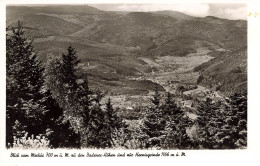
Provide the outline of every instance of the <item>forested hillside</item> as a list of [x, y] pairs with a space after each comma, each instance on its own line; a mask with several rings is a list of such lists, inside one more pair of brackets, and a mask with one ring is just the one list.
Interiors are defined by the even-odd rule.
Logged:
[[[169, 11], [147, 12], [130, 12], [126, 13], [102, 11], [89, 6], [80, 6], [75, 5], [70, 7], [66, 6], [34, 6], [30, 7], [22, 6], [7, 6], [7, 25], [15, 25], [19, 19], [24, 23], [25, 33], [34, 38], [36, 48], [41, 59], [45, 61], [48, 54], [61, 54], [66, 47], [73, 44], [77, 50], [81, 63], [85, 68], [91, 82], [99, 83], [102, 90], [108, 90], [111, 83], [117, 87], [130, 87], [127, 89], [133, 89], [130, 84], [126, 84], [125, 76], [141, 76], [159, 69], [143, 61], [142, 58], [146, 57], [154, 59], [159, 56], [169, 56], [184, 57], [193, 53], [197, 53], [201, 49], [209, 50], [213, 53], [216, 51], [233, 51], [237, 49], [246, 47], [247, 43], [247, 22], [243, 20], [232, 20], [222, 19], [210, 16], [202, 18], [192, 17], [179, 12]], [[147, 92], [154, 89], [151, 83], [146, 82], [148, 89], [139, 88], [140, 93]], [[129, 91], [125, 88], [120, 88], [119, 91], [124, 92]], [[111, 78], [109, 83], [107, 77]], [[102, 80], [101, 82], [95, 80]], [[238, 83], [241, 84], [240, 79]], [[112, 83], [110, 81], [117, 81]], [[213, 85], [206, 85], [209, 87]]]
[[114, 149], [234, 149], [247, 148], [247, 22], [243, 20], [230, 20], [209, 16], [202, 18], [189, 16], [180, 12], [170, 11], [146, 12], [114, 12], [104, 11], [88, 6], [54, 6], [7, 6], [6, 46], [6, 124], [6, 148], [29, 149], [69, 148]]
[[195, 68], [194, 71], [200, 71], [200, 76], [197, 83], [203, 85], [207, 86], [218, 91], [218, 90], [225, 93], [229, 93], [235, 91], [247, 91], [247, 48], [242, 48], [235, 51], [229, 52], [223, 52], [215, 53], [215, 58]]

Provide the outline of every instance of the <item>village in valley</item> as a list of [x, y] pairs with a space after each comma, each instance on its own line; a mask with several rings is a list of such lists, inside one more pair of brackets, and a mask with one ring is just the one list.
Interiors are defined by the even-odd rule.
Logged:
[[[197, 84], [197, 80], [199, 76], [199, 72], [194, 72], [193, 69], [197, 66], [212, 59], [208, 54], [210, 51], [206, 48], [198, 48], [197, 53], [193, 53], [184, 57], [171, 57], [167, 56], [163, 57], [157, 57], [157, 59], [153, 60], [145, 58], [142, 58], [145, 62], [149, 64], [152, 69], [150, 73], [142, 73], [138, 76], [130, 76], [126, 79], [133, 80], [148, 80], [162, 86], [166, 90], [160, 92], [163, 100], [167, 96], [167, 92], [173, 94], [175, 101], [179, 107], [183, 108], [186, 112], [189, 117], [194, 120], [197, 116], [196, 115], [196, 108], [198, 104], [202, 101], [211, 100], [212, 102], [225, 101], [221, 95], [221, 92], [212, 90]], [[114, 106], [120, 108], [124, 108], [129, 111], [133, 111], [137, 107], [144, 107], [149, 105], [151, 96], [156, 92], [150, 91], [141, 95], [113, 95], [109, 96], [112, 100]]]

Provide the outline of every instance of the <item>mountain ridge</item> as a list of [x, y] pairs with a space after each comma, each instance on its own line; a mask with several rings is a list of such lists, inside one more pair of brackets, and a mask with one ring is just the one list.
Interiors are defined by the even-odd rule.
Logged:
[[118, 12], [104, 11], [88, 6], [71, 6], [64, 5], [60, 6], [43, 6], [45, 7], [33, 6], [29, 7], [25, 6], [7, 6], [7, 25], [14, 25], [19, 20], [23, 21], [27, 34], [36, 39], [35, 47], [39, 52], [40, 57], [44, 60], [47, 54], [55, 54], [59, 55], [65, 50], [68, 45], [74, 45], [78, 53], [79, 58], [82, 59], [82, 63], [89, 62], [93, 66], [94, 70], [89, 70], [92, 74], [96, 72], [103, 79], [107, 79], [105, 75], [105, 69], [111, 69], [109, 74], [114, 78], [122, 78], [126, 76], [138, 76], [143, 73], [148, 73], [157, 70], [156, 67], [150, 66], [139, 58], [146, 58], [155, 59], [162, 56], [183, 57], [192, 55], [203, 49], [207, 51], [215, 52], [220, 50], [232, 52], [236, 50], [247, 46], [247, 21], [224, 19], [210, 16], [204, 17], [197, 17], [189, 16], [183, 13], [172, 11], [146, 12], [128, 12], [122, 13]]

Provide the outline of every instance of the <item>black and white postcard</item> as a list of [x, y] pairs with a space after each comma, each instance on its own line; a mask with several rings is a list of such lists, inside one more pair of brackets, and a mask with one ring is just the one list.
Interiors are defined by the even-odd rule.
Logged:
[[257, 3], [244, 1], [238, 2], [171, 2], [119, 2], [70, 1], [66, 2], [16, 1], [1, 3], [2, 14], [1, 19], [1, 41], [2, 57], [1, 106], [1, 160], [2, 165], [30, 165], [37, 164], [87, 165], [91, 164], [100, 165], [108, 164], [145, 165], [256, 165], [260, 163], [256, 153], [260, 151], [259, 130], [258, 95], [260, 91], [258, 76], [260, 71], [259, 44], [259, 29], [260, 11]]

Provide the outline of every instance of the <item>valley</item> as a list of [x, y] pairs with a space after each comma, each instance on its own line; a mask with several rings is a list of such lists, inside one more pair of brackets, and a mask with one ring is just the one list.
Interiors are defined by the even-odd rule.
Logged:
[[[215, 90], [211, 85], [201, 85], [197, 86], [201, 71], [195, 69], [207, 62], [211, 62], [213, 58], [218, 59], [215, 55], [221, 52], [230, 52], [246, 45], [246, 22], [241, 20], [229, 20], [212, 17], [199, 18], [189, 16], [183, 13], [171, 11], [149, 12], [129, 12], [125, 13], [104, 11], [88, 6], [73, 6], [71, 9], [66, 6], [40, 7], [13, 7], [11, 6], [7, 8], [8, 15], [7, 20], [7, 25], [14, 25], [17, 20], [21, 20], [25, 26], [26, 31], [30, 36], [34, 38], [35, 47], [41, 59], [46, 62], [48, 55], [60, 56], [69, 45], [73, 46], [77, 51], [77, 55], [80, 60], [81, 74], [88, 78], [90, 83], [91, 88], [101, 90], [111, 97], [115, 107], [124, 108], [133, 108], [139, 105], [145, 106], [150, 102], [149, 98], [154, 91], [156, 85], [159, 85], [159, 89], [162, 93], [169, 92], [175, 94], [177, 89], [182, 86], [188, 87], [193, 86], [206, 88], [198, 88], [197, 93]], [[184, 95], [193, 95], [193, 91], [184, 88], [182, 91]], [[41, 22], [35, 21], [41, 18]]]
[[[38, 134], [46, 133], [50, 140], [54, 140], [53, 147], [73, 147], [143, 149], [153, 148], [158, 149], [167, 148], [178, 149], [229, 148], [229, 142], [233, 142], [232, 148], [245, 147], [246, 131], [247, 55], [247, 20], [230, 20], [211, 16], [197, 17], [174, 11], [140, 12], [133, 11], [123, 12], [103, 11], [87, 5], [52, 5], [50, 6], [7, 6], [6, 29], [7, 51], [7, 89], [9, 94], [7, 111], [12, 118], [10, 124], [9, 144], [17, 141], [13, 134], [22, 133], [15, 128], [29, 126], [31, 133], [35, 133], [34, 128], [34, 122], [30, 124], [30, 118], [35, 119], [35, 124], [42, 126], [41, 122], [46, 124]], [[18, 121], [12, 111], [25, 118]], [[59, 133], [64, 130], [65, 135], [61, 138]], [[20, 97], [14, 97], [15, 92], [19, 92]], [[58, 134], [54, 135], [49, 126]], [[211, 140], [215, 140], [215, 145], [211, 145]], [[25, 126], [19, 126], [24, 120]], [[41, 121], [36, 119], [41, 114]], [[75, 142], [70, 145], [70, 138]], [[58, 144], [64, 140], [64, 145]]]
[[[199, 48], [196, 53], [191, 53], [184, 57], [166, 56], [159, 57], [155, 57], [155, 59], [143, 58], [139, 58], [148, 64], [152, 70], [152, 71], [148, 73], [144, 73], [140, 76], [135, 77], [133, 76], [127, 78], [130, 80], [148, 80], [160, 85], [165, 89], [162, 93], [169, 92], [175, 95], [178, 85], [184, 85], [197, 86], [197, 80], [199, 76], [199, 72], [194, 72], [193, 69], [198, 66], [214, 58], [208, 55], [210, 51], [206, 48]], [[127, 96], [127, 100], [125, 96], [120, 97], [122, 99], [118, 101], [119, 96], [109, 96], [113, 99], [115, 105], [119, 107], [123, 107], [124, 103], [128, 107], [133, 106], [137, 106], [141, 99], [143, 106], [147, 105], [150, 101], [149, 102], [149, 97], [154, 91], [150, 91], [145, 95], [139, 95]], [[198, 88], [192, 90], [188, 90], [183, 92], [184, 95], [192, 95], [195, 93], [203, 93], [209, 91], [206, 87], [198, 86]]]

